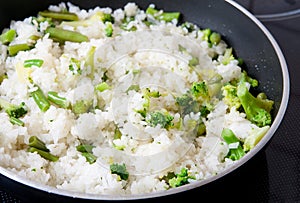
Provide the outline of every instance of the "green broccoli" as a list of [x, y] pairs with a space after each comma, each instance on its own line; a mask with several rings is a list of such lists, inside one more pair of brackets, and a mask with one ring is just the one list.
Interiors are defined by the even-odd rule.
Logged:
[[180, 172], [181, 173], [176, 174], [175, 173], [173, 177], [172, 176], [169, 177], [172, 177], [168, 180], [168, 184], [173, 188], [181, 186], [189, 183], [189, 179], [197, 179], [193, 176], [190, 176], [188, 173], [188, 169], [186, 168], [182, 168]]
[[245, 140], [243, 146], [244, 151], [248, 151], [254, 148], [256, 145], [263, 137], [267, 132], [269, 130], [270, 126], [264, 126], [264, 127], [256, 129], [253, 129], [250, 133], [250, 134]]
[[27, 110], [24, 102], [23, 102], [19, 105], [12, 104], [5, 100], [1, 98], [0, 99], [0, 107], [5, 110], [5, 111], [8, 115], [12, 124], [16, 124], [22, 126], [24, 125], [23, 120], [22, 122], [19, 118], [24, 116], [28, 111]]
[[222, 91], [223, 99], [222, 99], [226, 105], [227, 104], [230, 107], [235, 107], [236, 109], [240, 108], [241, 104], [240, 100], [237, 96], [237, 87], [233, 85], [229, 84], [226, 84], [226, 85], [222, 87]]
[[257, 80], [250, 77], [245, 70], [243, 70], [240, 79], [239, 77], [239, 81], [238, 83], [240, 84], [246, 82], [248, 82], [252, 87], [256, 87], [258, 86], [258, 82]]
[[199, 111], [199, 103], [193, 99], [193, 97], [187, 93], [179, 97], [176, 97], [175, 99], [177, 104], [178, 104], [180, 112], [180, 115], [183, 117], [188, 114], [192, 112], [196, 113], [197, 112]]
[[121, 164], [114, 163], [110, 165], [110, 170], [112, 174], [116, 174], [123, 180], [128, 180], [129, 176], [129, 174], [126, 168], [126, 166], [123, 162], [123, 164]]
[[146, 122], [150, 124], [150, 126], [154, 127], [158, 125], [159, 125], [163, 128], [167, 129], [171, 126], [173, 125], [172, 120], [175, 118], [167, 113], [163, 113], [159, 111], [154, 111], [156, 112], [151, 112], [146, 118]]
[[264, 94], [260, 94], [260, 96], [259, 97], [255, 97], [250, 93], [248, 87], [247, 89], [246, 83], [243, 83], [237, 86], [237, 95], [246, 114], [247, 118], [248, 119], [255, 124], [260, 127], [267, 126], [265, 125], [270, 125], [272, 121], [272, 117], [270, 113], [273, 107], [274, 101], [265, 98]]
[[195, 82], [192, 84], [191, 91], [191, 95], [198, 100], [203, 101], [208, 101], [210, 97], [209, 96], [208, 86], [207, 85], [205, 81], [201, 82]]
[[245, 153], [241, 145], [241, 144], [240, 140], [236, 137], [232, 130], [228, 129], [229, 128], [224, 128], [222, 131], [221, 135], [224, 140], [228, 145], [233, 144], [237, 144], [235, 148], [230, 148], [229, 153], [228, 151], [227, 157], [234, 161], [237, 160], [238, 160], [245, 155]]

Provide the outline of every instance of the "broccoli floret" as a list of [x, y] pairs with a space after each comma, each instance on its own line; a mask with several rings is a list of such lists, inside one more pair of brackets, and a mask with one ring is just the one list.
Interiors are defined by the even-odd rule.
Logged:
[[245, 83], [243, 83], [237, 86], [237, 95], [246, 114], [247, 118], [248, 119], [255, 124], [260, 127], [267, 126], [265, 125], [270, 125], [272, 121], [272, 117], [270, 113], [273, 107], [274, 101], [273, 101], [261, 96], [257, 97], [254, 97], [249, 91]]
[[191, 91], [192, 96], [198, 100], [203, 101], [208, 101], [209, 99], [209, 94], [208, 87], [205, 81], [201, 82], [195, 82], [192, 84]]
[[110, 165], [110, 170], [112, 174], [116, 174], [123, 180], [127, 180], [129, 178], [129, 174], [126, 168], [126, 166], [123, 162], [123, 164], [121, 164], [114, 163]]
[[10, 117], [19, 118], [23, 116], [27, 113], [27, 110], [25, 106], [25, 103], [23, 102], [19, 105], [12, 104], [3, 99], [0, 98], [0, 105]]
[[269, 130], [270, 126], [264, 126], [264, 127], [256, 129], [253, 129], [250, 133], [250, 134], [245, 140], [243, 146], [244, 151], [248, 151], [254, 148], [258, 142], [262, 139], [267, 132]]
[[174, 117], [166, 113], [163, 113], [159, 111], [154, 111], [156, 112], [152, 112], [146, 116], [146, 122], [150, 124], [150, 126], [155, 127], [158, 125], [159, 125], [163, 128], [167, 129], [171, 126], [173, 125], [172, 121], [174, 118]]
[[186, 93], [179, 97], [176, 97], [176, 102], [179, 106], [180, 114], [183, 118], [184, 115], [190, 114], [189, 113], [193, 112], [195, 113], [199, 111], [199, 105], [190, 95]]
[[230, 107], [235, 107], [237, 110], [241, 105], [240, 99], [237, 96], [237, 87], [233, 85], [229, 84], [228, 84], [222, 87], [222, 95], [224, 96], [222, 100], [223, 100], [225, 104], [226, 104]]
[[194, 176], [190, 176], [188, 173], [188, 172], [187, 168], [182, 168], [180, 172], [181, 173], [175, 174], [175, 176], [168, 180], [169, 185], [173, 188], [181, 186], [189, 183], [189, 179], [195, 179], [195, 177]]
[[234, 161], [237, 160], [238, 160], [245, 155], [245, 153], [241, 145], [241, 144], [240, 140], [236, 137], [232, 130], [228, 129], [229, 128], [224, 128], [222, 131], [221, 135], [224, 140], [230, 147], [229, 151], [226, 157], [227, 157]]
[[252, 87], [256, 87], [258, 86], [258, 82], [257, 80], [250, 77], [245, 70], [243, 70], [241, 76], [239, 80], [240, 85], [241, 84], [245, 82], [248, 82]]
[[27, 110], [24, 102], [23, 102], [19, 105], [12, 104], [1, 98], [0, 99], [0, 107], [5, 110], [5, 111], [8, 115], [12, 124], [16, 124], [22, 126], [24, 125], [23, 120], [22, 122], [19, 118], [24, 116], [28, 111]]

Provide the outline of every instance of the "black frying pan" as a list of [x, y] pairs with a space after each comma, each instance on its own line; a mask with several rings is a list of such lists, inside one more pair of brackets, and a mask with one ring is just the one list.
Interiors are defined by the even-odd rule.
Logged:
[[[175, 201], [178, 200], [184, 201], [188, 198], [196, 198], [199, 202], [202, 196], [210, 197], [213, 200], [220, 195], [227, 200], [234, 199], [243, 193], [247, 196], [247, 192], [243, 190], [242, 186], [236, 185], [237, 179], [243, 179], [246, 181], [259, 181], [266, 177], [259, 177], [259, 171], [264, 170], [266, 165], [263, 158], [255, 161], [261, 164], [256, 166], [257, 172], [251, 171], [247, 171], [247, 167], [256, 156], [263, 151], [274, 134], [284, 115], [287, 106], [289, 93], [289, 78], [285, 60], [277, 44], [271, 35], [261, 23], [253, 16], [241, 7], [232, 1], [210, 0], [189, 0], [185, 1], [179, 0], [134, 0], [141, 8], [146, 9], [150, 3], [153, 3], [159, 8], [169, 11], [180, 11], [183, 15], [182, 22], [189, 21], [194, 23], [203, 28], [210, 28], [220, 33], [223, 37], [234, 49], [236, 55], [242, 58], [245, 62], [243, 68], [252, 76], [256, 78], [260, 81], [260, 88], [256, 91], [264, 91], [271, 99], [275, 101], [275, 107], [273, 113], [275, 119], [268, 133], [256, 148], [245, 156], [239, 164], [221, 173], [216, 176], [201, 183], [190, 184], [173, 190], [158, 193], [127, 198], [133, 200], [162, 202], [169, 200]], [[8, 191], [13, 193], [23, 200], [32, 202], [36, 201], [41, 202], [88, 202], [94, 200], [122, 200], [122, 198], [116, 198], [99, 196], [87, 195], [56, 190], [30, 182], [6, 172], [0, 166], [0, 185]], [[3, 1], [0, 10], [0, 30], [8, 26], [11, 20], [21, 20], [29, 16], [35, 16], [38, 11], [47, 9], [50, 4], [56, 5], [62, 1], [56, 0], [12, 0], [10, 1]], [[114, 9], [122, 7], [129, 1], [126, 0], [71, 0], [70, 2], [84, 9], [92, 8], [96, 6], [105, 7], [110, 7]], [[230, 193], [231, 190], [233, 193], [226, 197], [226, 192]], [[241, 201], [245, 201], [246, 196]], [[229, 187], [233, 187], [232, 191]], [[231, 180], [234, 180], [233, 185]]]

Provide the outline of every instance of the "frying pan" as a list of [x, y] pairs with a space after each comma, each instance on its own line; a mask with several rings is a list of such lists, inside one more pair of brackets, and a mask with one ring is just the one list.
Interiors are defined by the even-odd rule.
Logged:
[[[12, 173], [0, 167], [0, 185], [8, 191], [12, 192], [21, 199], [32, 202], [36, 201], [41, 202], [80, 202], [122, 200], [156, 201], [160, 202], [166, 200], [165, 198], [169, 196], [173, 196], [179, 193], [186, 193], [190, 191], [196, 191], [235, 172], [239, 168], [260, 152], [265, 149], [279, 126], [284, 116], [288, 104], [289, 94], [289, 80], [288, 69], [283, 55], [277, 43], [267, 29], [251, 14], [235, 2], [230, 0], [225, 1], [217, 0], [189, 0], [185, 1], [179, 0], [133, 0], [130, 2], [136, 2], [140, 8], [145, 9], [153, 2], [157, 7], [166, 11], [178, 11], [182, 13], [183, 17], [182, 22], [187, 21], [195, 23], [201, 28], [210, 28], [220, 33], [228, 44], [234, 48], [235, 54], [244, 60], [243, 68], [252, 76], [260, 81], [260, 88], [256, 91], [264, 91], [270, 99], [274, 100], [275, 104], [273, 112], [274, 121], [269, 131], [256, 147], [245, 156], [236, 164], [215, 176], [200, 182], [196, 182], [166, 191], [142, 195], [135, 195], [126, 197], [122, 196], [118, 196], [92, 195], [60, 190], [27, 180]], [[26, 17], [36, 15], [39, 11], [47, 9], [49, 5], [56, 5], [62, 1], [56, 0], [45, 0], [41, 1], [35, 0], [10, 0], [12, 1], [2, 1], [0, 11], [0, 29], [8, 27], [11, 20], [22, 20]], [[125, 0], [92, 0], [86, 1], [74, 0], [68, 1], [84, 9], [94, 8], [95, 6], [108, 7], [115, 9], [122, 7], [129, 1]]]

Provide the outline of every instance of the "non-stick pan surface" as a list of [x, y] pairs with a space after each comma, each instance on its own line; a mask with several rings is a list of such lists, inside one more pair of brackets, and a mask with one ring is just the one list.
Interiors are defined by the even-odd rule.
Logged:
[[[135, 2], [143, 9], [147, 8], [150, 3], [154, 3], [159, 8], [169, 11], [180, 11], [183, 15], [182, 22], [187, 21], [197, 24], [200, 28], [210, 28], [218, 32], [224, 37], [225, 41], [233, 47], [236, 55], [244, 60], [244, 64], [243, 68], [252, 76], [256, 78], [260, 81], [260, 89], [256, 91], [264, 91], [271, 99], [275, 101], [275, 107], [273, 113], [275, 119], [268, 133], [256, 148], [245, 156], [238, 164], [212, 178], [199, 183], [194, 183], [168, 191], [144, 195], [140, 195], [128, 197], [110, 196], [99, 196], [68, 192], [46, 187], [26, 180], [0, 168], [0, 184], [9, 191], [12, 191], [22, 199], [43, 202], [87, 202], [87, 200], [121, 200], [126, 199], [148, 201], [164, 201], [169, 196], [185, 192], [194, 191], [200, 188], [225, 178], [243, 165], [258, 153], [265, 148], [275, 132], [281, 121], [285, 112], [288, 101], [289, 89], [289, 78], [285, 60], [275, 40], [262, 24], [253, 16], [244, 9], [232, 1], [208, 0], [190, 0], [186, 1], [178, 0], [138, 0], [130, 2]], [[47, 9], [49, 5], [56, 5], [62, 1], [56, 0], [28, 0], [24, 1], [20, 0], [3, 1], [0, 10], [0, 15], [1, 19], [0, 26], [1, 30], [9, 25], [10, 20], [21, 20], [26, 17], [36, 15], [38, 11]], [[71, 0], [70, 2], [84, 9], [92, 8], [96, 6], [105, 7], [110, 7], [114, 9], [122, 7], [129, 1], [123, 0], [91, 0], [87, 1]]]

